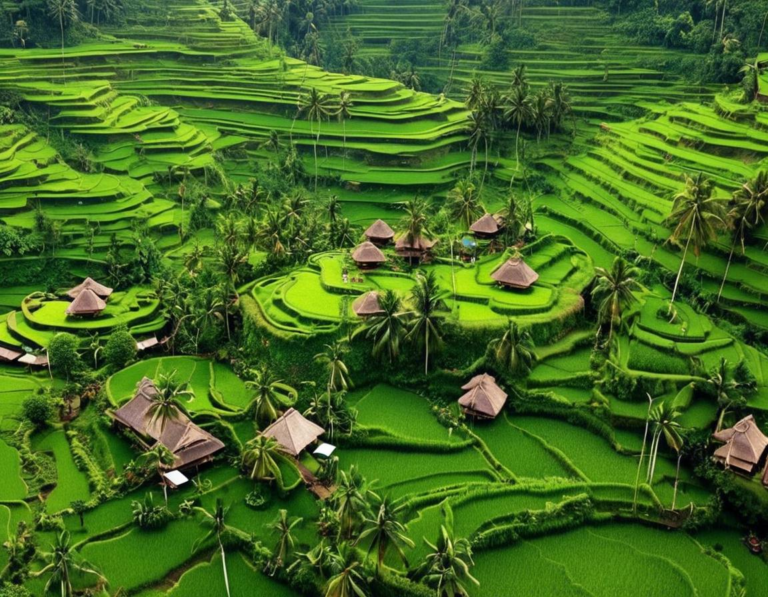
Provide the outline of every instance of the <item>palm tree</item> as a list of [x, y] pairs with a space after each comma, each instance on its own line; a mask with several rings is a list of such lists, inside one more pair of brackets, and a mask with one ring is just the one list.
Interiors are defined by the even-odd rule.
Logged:
[[416, 575], [426, 583], [436, 589], [435, 597], [465, 597], [469, 594], [464, 584], [465, 579], [478, 586], [479, 582], [470, 574], [470, 568], [473, 564], [471, 545], [466, 538], [456, 539], [446, 526], [441, 525], [439, 538], [435, 545], [424, 539], [431, 551], [425, 558], [422, 564], [416, 571]]
[[188, 382], [177, 382], [176, 377], [176, 369], [169, 373], [161, 373], [155, 384], [157, 392], [149, 397], [151, 404], [147, 412], [150, 418], [150, 426], [159, 425], [160, 435], [164, 432], [166, 425], [169, 421], [177, 420], [186, 412], [181, 400], [185, 398], [189, 401], [194, 400], [194, 393], [189, 387]]
[[507, 329], [502, 336], [491, 341], [489, 345], [498, 364], [514, 375], [519, 376], [524, 376], [528, 374], [537, 358], [534, 349], [532, 337], [527, 329], [522, 329], [510, 318]]
[[274, 561], [275, 568], [279, 568], [283, 567], [290, 551], [294, 549], [295, 541], [293, 533], [294, 528], [300, 524], [304, 519], [297, 517], [289, 519], [287, 510], [280, 509], [277, 517], [269, 526], [273, 533], [278, 535], [278, 541], [275, 548]]
[[565, 117], [572, 114], [573, 108], [567, 86], [560, 82], [556, 82], [551, 84], [550, 93], [551, 98], [552, 120], [555, 128], [561, 127]]
[[154, 447], [143, 453], [139, 458], [141, 465], [146, 468], [154, 469], [157, 475], [160, 477], [164, 495], [165, 506], [168, 507], [167, 483], [165, 478], [162, 474], [162, 470], [170, 468], [174, 464], [176, 459], [173, 453], [161, 443], [157, 443]]
[[676, 469], [676, 473], [673, 492], [673, 497], [671, 509], [676, 510], [676, 501], [678, 490], [680, 472], [680, 468], [682, 455], [682, 450], [684, 443], [683, 437], [674, 429], [664, 434], [667, 445], [675, 451], [677, 456]]
[[352, 536], [357, 528], [370, 512], [369, 498], [372, 493], [366, 480], [359, 472], [357, 467], [353, 465], [348, 472], [341, 471], [339, 475], [339, 482], [337, 488], [332, 497], [332, 501], [340, 522], [338, 538], [348, 538]]
[[353, 338], [364, 334], [366, 338], [372, 341], [372, 354], [376, 359], [386, 355], [391, 365], [399, 358], [401, 340], [405, 337], [407, 324], [406, 315], [402, 309], [402, 302], [399, 296], [392, 290], [388, 288], [383, 295], [379, 295], [379, 306], [381, 313], [369, 317], [353, 332]]
[[314, 356], [314, 361], [324, 366], [328, 373], [328, 382], [327, 387], [329, 395], [334, 392], [343, 390], [345, 391], [351, 386], [351, 382], [347, 366], [343, 360], [344, 355], [348, 352], [348, 347], [344, 342], [338, 341], [330, 345], [325, 345], [326, 350]]
[[768, 171], [760, 171], [753, 180], [745, 183], [739, 190], [735, 192], [731, 200], [731, 211], [726, 215], [734, 230], [733, 239], [725, 272], [719, 290], [717, 300], [719, 301], [724, 288], [737, 242], [740, 243], [742, 256], [745, 252], [745, 243], [748, 230], [758, 228], [765, 220], [765, 212], [768, 205]]
[[404, 230], [407, 240], [411, 243], [422, 237], [431, 235], [428, 225], [428, 205], [426, 201], [417, 197], [405, 203], [404, 208], [405, 214], [400, 223], [400, 227]]
[[324, 597], [368, 597], [368, 593], [365, 578], [361, 570], [362, 566], [355, 558], [355, 554], [354, 550], [350, 549], [348, 544], [342, 543], [335, 558], [339, 571], [330, 578], [327, 583], [325, 589]]
[[79, 18], [79, 13], [75, 0], [47, 0], [47, 9], [50, 16], [58, 21], [60, 27], [61, 41], [61, 46], [62, 62], [64, 55], [64, 33], [65, 25], [77, 22]]
[[474, 75], [467, 90], [467, 96], [465, 102], [466, 107], [471, 111], [475, 111], [484, 101], [487, 85], [486, 81], [482, 78]]
[[290, 386], [275, 378], [270, 369], [265, 365], [260, 368], [249, 370], [249, 374], [253, 379], [245, 382], [246, 387], [254, 392], [249, 409], [253, 408], [256, 421], [261, 424], [268, 425], [279, 417], [278, 407], [296, 398], [296, 390]]
[[441, 332], [443, 317], [438, 313], [442, 306], [444, 293], [439, 287], [434, 271], [430, 271], [425, 275], [420, 275], [416, 285], [411, 292], [413, 307], [410, 319], [410, 329], [406, 338], [417, 343], [424, 348], [425, 362], [425, 377], [428, 373], [430, 352], [439, 350], [442, 344]]
[[331, 99], [329, 95], [320, 93], [315, 87], [311, 87], [308, 93], [302, 95], [299, 104], [299, 114], [306, 113], [306, 117], [311, 123], [310, 129], [312, 134], [312, 123], [317, 123], [317, 133], [314, 144], [314, 154], [315, 172], [314, 191], [317, 192], [318, 178], [318, 169], [317, 148], [320, 138], [321, 123], [333, 113], [333, 108], [330, 103]]
[[640, 481], [640, 475], [644, 459], [650, 425], [651, 414], [654, 400], [652, 396], [648, 393], [646, 393], [649, 402], [646, 417], [645, 427], [642, 446], [638, 464], [633, 501], [633, 512], [637, 511], [638, 496]]
[[553, 117], [553, 106], [552, 99], [549, 94], [549, 91], [545, 88], [534, 95], [531, 106], [531, 121], [537, 132], [537, 141], [540, 141], [545, 132], [549, 134]]
[[533, 109], [532, 102], [527, 87], [523, 85], [517, 85], [505, 99], [505, 105], [504, 116], [505, 120], [516, 127], [516, 141], [515, 145], [517, 168], [519, 168], [519, 139], [521, 130], [523, 126], [528, 126], [533, 116]]
[[46, 593], [50, 591], [57, 583], [60, 587], [61, 597], [71, 597], [73, 593], [72, 580], [71, 576], [73, 572], [84, 574], [94, 575], [100, 580], [105, 580], [103, 576], [90, 564], [82, 558], [71, 545], [69, 532], [62, 531], [51, 546], [52, 550], [41, 554], [46, 564], [41, 570], [30, 574], [35, 578], [47, 574], [51, 575], [45, 586]]
[[343, 134], [343, 170], [347, 169], [345, 163], [347, 154], [346, 147], [346, 121], [351, 118], [351, 109], [353, 106], [350, 93], [346, 91], [342, 91], [339, 95], [338, 99], [336, 115], [338, 119], [342, 124]]
[[[235, 298], [235, 301], [239, 299], [239, 295], [236, 286], [239, 279], [239, 270], [247, 261], [248, 255], [240, 247], [238, 243], [225, 243], [217, 246], [215, 253], [215, 263], [219, 271], [223, 276], [227, 284], [227, 290], [229, 294]], [[225, 301], [225, 315], [227, 334], [229, 340], [231, 337], [230, 333], [229, 312], [230, 300]]]
[[648, 484], [652, 484], [655, 472], [659, 446], [661, 437], [664, 436], [667, 444], [672, 445], [676, 441], [675, 437], [679, 435], [680, 423], [675, 420], [681, 416], [677, 408], [668, 406], [666, 402], [662, 402], [651, 409], [651, 421], [653, 429], [652, 439], [649, 456], [649, 463], [647, 479]]
[[288, 459], [283, 449], [276, 439], [259, 434], [247, 443], [241, 455], [242, 466], [247, 469], [249, 477], [253, 480], [276, 481], [281, 487], [283, 480], [280, 468], [280, 463], [287, 463]]
[[482, 215], [483, 211], [475, 185], [470, 179], [462, 179], [449, 191], [447, 197], [451, 211], [452, 216], [462, 223], [462, 224], [467, 231], [476, 218]]
[[377, 553], [376, 567], [378, 574], [386, 556], [390, 549], [394, 549], [407, 569], [408, 563], [404, 552], [403, 545], [413, 549], [414, 543], [406, 534], [406, 527], [397, 519], [405, 506], [395, 506], [387, 495], [382, 498], [375, 497], [378, 502], [374, 508], [374, 515], [365, 518], [363, 530], [356, 543], [370, 537], [370, 543], [367, 553], [368, 557], [375, 549]]
[[226, 556], [223, 539], [231, 530], [228, 526], [225, 521], [229, 508], [224, 506], [221, 498], [217, 498], [215, 504], [214, 510], [210, 512], [201, 506], [194, 509], [203, 516], [202, 524], [210, 529], [207, 533], [196, 541], [192, 548], [192, 553], [196, 552], [199, 546], [214, 537], [216, 538], [219, 548], [221, 556], [225, 586], [227, 597], [231, 596], [226, 561]]
[[595, 268], [597, 277], [597, 282], [592, 291], [592, 296], [599, 301], [598, 316], [601, 324], [609, 323], [608, 343], [612, 342], [615, 325], [620, 324], [624, 311], [637, 300], [633, 292], [641, 289], [640, 285], [636, 278], [641, 273], [638, 269], [630, 265], [617, 255], [610, 270], [600, 267]]
[[703, 247], [710, 241], [716, 238], [719, 230], [725, 227], [723, 201], [717, 197], [713, 197], [714, 185], [703, 173], [699, 173], [694, 177], [686, 176], [686, 185], [684, 190], [675, 196], [672, 210], [667, 222], [676, 225], [668, 241], [678, 244], [682, 238], [686, 239], [683, 255], [674, 286], [670, 307], [671, 313], [689, 246], [693, 243], [694, 254], [698, 258]]
[[754, 390], [755, 384], [753, 380], [744, 381], [738, 380], [736, 374], [737, 368], [725, 358], [721, 358], [718, 364], [711, 372], [706, 382], [706, 387], [714, 396], [720, 409], [716, 429], [716, 433], [721, 430], [725, 417], [729, 410], [746, 407], [746, 399], [743, 394]]

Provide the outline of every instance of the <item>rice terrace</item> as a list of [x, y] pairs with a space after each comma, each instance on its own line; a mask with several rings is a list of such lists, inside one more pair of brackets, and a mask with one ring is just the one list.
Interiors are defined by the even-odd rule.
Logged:
[[188, 597], [768, 597], [768, 0], [2, 0], [0, 15], [0, 596]]

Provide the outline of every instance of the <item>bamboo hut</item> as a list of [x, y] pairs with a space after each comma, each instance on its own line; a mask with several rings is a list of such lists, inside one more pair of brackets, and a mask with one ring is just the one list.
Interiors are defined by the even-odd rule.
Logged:
[[265, 436], [273, 437], [282, 447], [285, 452], [296, 457], [308, 446], [316, 441], [325, 431], [322, 427], [308, 420], [297, 410], [290, 408], [261, 433]]
[[768, 447], [768, 439], [757, 426], [753, 416], [749, 415], [730, 428], [719, 431], [713, 435], [713, 439], [724, 443], [714, 452], [714, 458], [727, 468], [731, 468], [750, 475], [757, 470]]
[[527, 289], [531, 286], [538, 280], [539, 276], [531, 267], [527, 265], [523, 259], [519, 257], [512, 257], [491, 274], [491, 277], [501, 285], [507, 287], [517, 289]]
[[466, 414], [478, 418], [493, 419], [502, 411], [507, 400], [508, 396], [497, 384], [495, 378], [488, 374], [482, 374], [474, 377], [461, 388], [467, 392], [457, 400]]
[[365, 231], [365, 235], [368, 241], [376, 245], [381, 246], [387, 245], [391, 242], [395, 235], [393, 230], [385, 221], [378, 219]]

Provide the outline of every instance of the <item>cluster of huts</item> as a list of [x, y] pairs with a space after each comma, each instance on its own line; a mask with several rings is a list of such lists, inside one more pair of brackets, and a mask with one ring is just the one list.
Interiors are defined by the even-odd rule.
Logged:
[[768, 452], [768, 439], [759, 428], [753, 416], [749, 415], [738, 422], [732, 427], [718, 431], [713, 435], [713, 439], [723, 444], [714, 453], [714, 459], [726, 468], [738, 473], [751, 476], [762, 469], [762, 484], [768, 488], [768, 463], [765, 456]]
[[[432, 250], [438, 241], [421, 237], [412, 238], [409, 234], [402, 234], [395, 241], [395, 232], [385, 221], [378, 219], [365, 232], [366, 241], [357, 246], [352, 253], [352, 259], [360, 270], [370, 270], [380, 267], [388, 261], [382, 249], [394, 241], [395, 254], [411, 262], [422, 263], [430, 262], [432, 256]], [[517, 256], [509, 259], [490, 275], [500, 286], [518, 290], [527, 290], [538, 280], [539, 276], [521, 257]], [[476, 238], [491, 239], [498, 235], [503, 229], [502, 225], [496, 217], [490, 214], [486, 214], [469, 227]], [[359, 297], [353, 305], [353, 310], [358, 317], [368, 317], [381, 314], [377, 291], [371, 291]]]

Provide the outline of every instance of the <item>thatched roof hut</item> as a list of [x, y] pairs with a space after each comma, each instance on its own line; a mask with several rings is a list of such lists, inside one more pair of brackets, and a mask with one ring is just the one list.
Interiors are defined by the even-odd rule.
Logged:
[[518, 289], [527, 289], [537, 281], [540, 276], [531, 267], [527, 265], [523, 259], [519, 257], [512, 257], [491, 274], [491, 277], [501, 285]]
[[352, 254], [352, 258], [359, 267], [364, 268], [374, 268], [386, 262], [386, 258], [382, 251], [374, 244], [371, 242], [367, 241], [356, 247]]
[[395, 246], [397, 254], [401, 257], [408, 259], [416, 259], [423, 260], [429, 257], [432, 249], [438, 241], [425, 238], [421, 236], [413, 238], [408, 234], [404, 234], [396, 240]]
[[492, 215], [486, 213], [470, 226], [470, 231], [474, 233], [474, 235], [480, 238], [491, 238], [497, 235], [502, 230], [498, 220]]
[[358, 317], [367, 317], [384, 313], [379, 304], [379, 293], [376, 291], [370, 291], [360, 296], [353, 302], [352, 309]]
[[134, 398], [110, 414], [114, 420], [132, 430], [142, 438], [152, 440], [145, 443], [148, 448], [161, 443], [174, 454], [175, 460], [171, 468], [186, 468], [212, 460], [213, 455], [224, 448], [224, 443], [192, 422], [183, 412], [175, 419], [167, 420], [161, 431], [159, 421], [152, 422], [149, 410], [158, 391], [151, 379], [145, 377], [138, 384]]
[[263, 431], [262, 435], [275, 438], [287, 454], [297, 456], [309, 445], [325, 432], [323, 428], [305, 418], [300, 412], [291, 407], [279, 418]]
[[49, 360], [47, 354], [35, 355], [27, 353], [19, 357], [17, 362], [30, 366], [45, 367], [49, 365]]
[[481, 418], [495, 418], [502, 410], [507, 400], [508, 396], [496, 383], [495, 378], [488, 374], [482, 374], [474, 377], [466, 384], [461, 388], [467, 392], [457, 400], [466, 414]]
[[95, 281], [88, 276], [82, 283], [74, 287], [67, 292], [67, 294], [70, 298], [75, 299], [84, 290], [88, 289], [92, 290], [95, 294], [104, 299], [112, 295], [113, 289], [102, 285]]
[[385, 221], [377, 219], [364, 233], [369, 242], [379, 245], [386, 245], [394, 238], [395, 234], [393, 230]]
[[86, 288], [79, 292], [75, 299], [69, 305], [66, 310], [66, 315], [95, 315], [106, 309], [106, 302], [99, 297], [93, 290]]
[[741, 420], [732, 427], [713, 434], [713, 439], [725, 443], [715, 451], [714, 458], [726, 467], [737, 469], [748, 474], [753, 474], [761, 461], [768, 445], [768, 439], [757, 426], [753, 416], [749, 415]]

